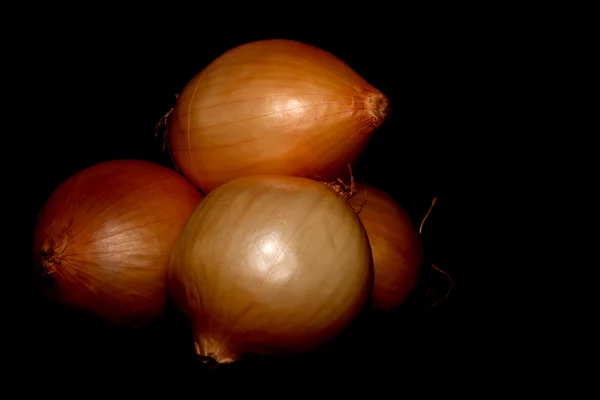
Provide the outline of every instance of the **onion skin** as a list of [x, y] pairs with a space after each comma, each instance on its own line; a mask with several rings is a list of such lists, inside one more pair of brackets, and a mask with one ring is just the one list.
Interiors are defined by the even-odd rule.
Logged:
[[387, 97], [367, 82], [345, 63], [331, 53], [308, 44], [289, 40], [272, 39], [252, 42], [231, 49], [216, 59], [186, 84], [170, 117], [169, 130], [171, 152], [175, 162], [184, 174], [205, 193], [232, 179], [246, 175], [275, 174], [313, 178], [336, 179], [362, 153], [375, 129], [386, 119], [389, 110]]
[[94, 315], [107, 323], [123, 327], [136, 327], [144, 325], [163, 314], [168, 298], [168, 267], [172, 249], [187, 220], [203, 196], [191, 183], [174, 171], [154, 163], [135, 160], [115, 160], [94, 165], [75, 174], [58, 186], [44, 205], [38, 217], [34, 234], [34, 260], [44, 293], [65, 306]]
[[187, 224], [173, 253], [170, 271], [171, 296], [190, 321], [193, 329], [196, 353], [222, 364], [236, 361], [245, 354], [280, 354], [311, 350], [337, 335], [366, 307], [373, 284], [372, 261], [368, 239], [358, 218], [346, 202], [323, 184], [305, 178], [280, 176], [249, 176], [230, 181], [211, 192], [198, 207]]
[[356, 183], [357, 193], [348, 201], [358, 211], [358, 215], [368, 235], [371, 246], [374, 268], [374, 286], [370, 305], [371, 309], [380, 312], [387, 312], [403, 304], [416, 287], [424, 255], [420, 235], [409, 216], [401, 206], [387, 193], [375, 187], [362, 183]]

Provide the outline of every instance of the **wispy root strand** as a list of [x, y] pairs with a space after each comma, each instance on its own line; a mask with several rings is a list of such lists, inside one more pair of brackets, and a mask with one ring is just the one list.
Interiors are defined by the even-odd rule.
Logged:
[[[162, 135], [163, 140], [163, 144], [162, 151], [168, 150], [170, 158], [175, 168], [178, 172], [180, 171], [178, 166], [174, 158], [170, 144], [169, 138], [169, 134], [170, 120], [172, 114], [176, 107], [172, 107], [164, 116], [160, 118], [160, 119], [155, 126], [155, 137]], [[175, 94], [175, 99], [177, 100], [179, 96], [178, 94]]]
[[[450, 282], [449, 288], [448, 288], [444, 297], [436, 301], [429, 305], [429, 307], [433, 307], [442, 302], [446, 300], [450, 294], [452, 290], [454, 285], [454, 281], [449, 274], [432, 263], [431, 265], [433, 269], [441, 273], [446, 276], [446, 277]], [[422, 234], [422, 230], [425, 223], [431, 213], [432, 210], [437, 201], [438, 197], [434, 197], [430, 206], [426, 214], [422, 220], [419, 229], [419, 233]]]
[[367, 201], [367, 191], [365, 188], [365, 199], [363, 203], [358, 206], [349, 202], [349, 201], [357, 192], [356, 184], [353, 175], [351, 166], [348, 162], [349, 173], [350, 179], [350, 184], [346, 184], [341, 178], [338, 178], [334, 181], [328, 181], [324, 179], [317, 176], [320, 182], [327, 186], [332, 190], [345, 199], [355, 212], [358, 215], [362, 210]]

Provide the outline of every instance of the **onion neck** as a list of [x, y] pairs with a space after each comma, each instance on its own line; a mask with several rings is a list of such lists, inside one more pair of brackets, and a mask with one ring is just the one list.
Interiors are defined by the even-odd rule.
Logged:
[[207, 365], [216, 364], [226, 364], [234, 362], [238, 360], [239, 356], [236, 354], [224, 343], [212, 338], [198, 338], [194, 343], [196, 355], [200, 356], [202, 362]]

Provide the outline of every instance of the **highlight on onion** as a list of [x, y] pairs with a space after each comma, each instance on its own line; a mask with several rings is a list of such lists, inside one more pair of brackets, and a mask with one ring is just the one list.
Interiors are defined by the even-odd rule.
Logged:
[[388, 114], [388, 99], [384, 94], [366, 81], [341, 59], [322, 49], [298, 41], [272, 39], [251, 42], [230, 49], [212, 62], [186, 84], [173, 109], [167, 116], [168, 138], [173, 159], [181, 172], [205, 193], [232, 179], [246, 175], [274, 174], [307, 177], [319, 176], [328, 179], [336, 179], [363, 151], [375, 129], [380, 126]]
[[355, 187], [355, 193], [348, 201], [357, 212], [368, 236], [371, 247], [374, 269], [374, 286], [370, 306], [374, 310], [384, 312], [390, 311], [406, 301], [409, 295], [415, 290], [419, 276], [424, 257], [422, 244], [419, 232], [414, 225], [410, 217], [401, 206], [389, 194], [378, 188], [364, 183], [357, 183]]
[[34, 260], [45, 294], [68, 307], [94, 315], [111, 324], [127, 327], [141, 326], [160, 316], [164, 311], [168, 298], [168, 268], [172, 249], [187, 220], [203, 196], [194, 186], [178, 173], [160, 165], [145, 161], [133, 160], [115, 160], [97, 164], [76, 173], [57, 187], [40, 211], [34, 233]]
[[347, 327], [366, 306], [372, 287], [372, 261], [368, 239], [359, 218], [345, 200], [319, 182], [299, 177], [264, 175], [243, 177], [228, 182], [207, 195], [190, 218], [173, 252], [169, 280], [172, 299], [188, 318], [193, 329], [196, 354], [221, 364], [238, 360], [245, 354], [281, 354], [311, 350], [331, 339]]

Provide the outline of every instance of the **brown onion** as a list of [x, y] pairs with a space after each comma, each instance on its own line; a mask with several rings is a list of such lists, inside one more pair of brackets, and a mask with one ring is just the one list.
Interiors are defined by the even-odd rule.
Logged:
[[372, 286], [372, 263], [368, 239], [358, 218], [346, 201], [322, 184], [305, 178], [282, 176], [249, 176], [230, 181], [211, 192], [198, 207], [188, 222], [173, 253], [170, 271], [171, 297], [187, 316], [193, 328], [196, 353], [220, 363], [236, 361], [245, 353], [276, 354], [310, 350], [332, 338], [344, 329], [366, 305]]
[[361, 154], [374, 131], [386, 118], [388, 111], [388, 98], [367, 82], [345, 63], [331, 53], [310, 45], [290, 40], [263, 40], [248, 43], [231, 49], [216, 59], [187, 83], [170, 115], [169, 128], [171, 151], [175, 162], [184, 174], [205, 193], [230, 180], [241, 176], [263, 174], [274, 174], [335, 179]]
[[385, 312], [395, 308], [406, 301], [407, 297], [413, 292], [416, 287], [423, 259], [423, 250], [420, 235], [406, 211], [390, 195], [375, 187], [359, 182], [356, 186], [356, 192], [349, 202], [356, 210], [369, 238], [372, 252], [374, 268], [374, 286], [370, 306], [374, 310]]
[[183, 177], [170, 169], [150, 162], [134, 160], [115, 160], [94, 165], [79, 172], [62, 183], [44, 204], [37, 221], [34, 237], [34, 257], [41, 276], [47, 278], [42, 287], [48, 289], [47, 293], [66, 306], [95, 315], [112, 324], [131, 327], [143, 325], [162, 314], [168, 298], [167, 274], [172, 248], [191, 213], [203, 197], [197, 189]]

